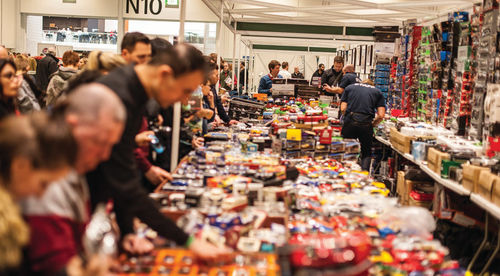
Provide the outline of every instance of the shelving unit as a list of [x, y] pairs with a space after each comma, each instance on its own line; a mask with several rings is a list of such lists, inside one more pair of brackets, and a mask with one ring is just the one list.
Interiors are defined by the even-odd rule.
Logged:
[[[470, 196], [473, 202], [475, 202], [479, 206], [487, 211], [494, 213], [496, 211], [500, 218], [500, 208], [476, 195], [472, 194], [469, 190], [465, 189], [461, 184], [457, 182], [452, 180], [444, 179], [438, 174], [430, 169], [425, 163], [415, 160], [413, 156], [407, 153], [404, 153], [394, 148], [391, 143], [387, 140], [381, 137], [376, 137], [377, 140], [383, 144], [391, 148], [401, 156], [417, 165], [423, 171], [436, 181], [436, 182], [458, 194], [464, 196]], [[476, 198], [477, 202], [472, 199], [473, 195]], [[478, 202], [480, 198], [481, 202]]]
[[489, 212], [491, 215], [500, 220], [500, 207], [483, 198], [479, 195], [474, 193], [472, 193], [470, 197], [472, 202], [473, 202], [483, 209]]

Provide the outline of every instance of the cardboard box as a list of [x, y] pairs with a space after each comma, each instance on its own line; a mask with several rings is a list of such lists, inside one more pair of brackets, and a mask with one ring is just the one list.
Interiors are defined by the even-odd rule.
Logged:
[[491, 196], [492, 194], [491, 199], [492, 203], [497, 204], [495, 205], [500, 206], [500, 181], [495, 181], [497, 182], [493, 183], [492, 191]]
[[484, 167], [472, 165], [471, 165], [466, 164], [462, 165], [463, 170], [462, 173], [463, 178], [462, 180], [462, 184], [465, 188], [474, 193], [476, 193], [478, 189], [478, 185], [480, 173], [484, 171], [490, 172], [490, 169]]
[[402, 134], [395, 128], [391, 128], [390, 133], [390, 141], [393, 146], [398, 150], [404, 153], [408, 153], [408, 155], [411, 151], [412, 140], [416, 139], [414, 138], [416, 137], [407, 136]]
[[450, 160], [450, 154], [441, 152], [434, 148], [429, 148], [427, 155], [427, 157], [428, 167], [433, 171], [439, 174], [441, 174], [441, 168], [442, 160]]
[[478, 194], [482, 197], [486, 199], [491, 201], [492, 199], [492, 195], [493, 187], [499, 184], [500, 182], [500, 177], [497, 176], [488, 171], [482, 171], [479, 176], [479, 179], [477, 188], [476, 193]]

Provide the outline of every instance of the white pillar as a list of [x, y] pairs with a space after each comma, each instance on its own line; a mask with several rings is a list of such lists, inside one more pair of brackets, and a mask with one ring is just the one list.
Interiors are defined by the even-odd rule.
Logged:
[[[177, 168], [179, 152], [180, 134], [181, 107], [180, 101], [174, 105], [173, 116], [172, 144], [171, 149], [171, 163], [170, 170], [173, 171]], [[184, 36], [185, 32], [184, 30], [186, 14], [186, 6], [187, 0], [180, 0], [180, 23], [178, 39], [179, 44], [184, 42]]]
[[250, 65], [249, 58], [248, 58], [250, 54], [249, 53], [249, 47], [248, 45], [244, 45], [246, 46], [245, 51], [245, 70], [244, 79], [245, 77], [244, 86], [244, 90], [248, 95], [248, 85], [249, 81], [248, 77], [249, 67]]
[[236, 69], [237, 71], [236, 64], [236, 50], [237, 32], [237, 23], [235, 20], [235, 26], [233, 38], [233, 62], [232, 79], [231, 90], [234, 90], [234, 82], [236, 74]]
[[[240, 81], [241, 83], [240, 76], [240, 71], [239, 69], [241, 57], [241, 36], [240, 34], [238, 41], [237, 39], [238, 43], [237, 59], [237, 63], [236, 65], [238, 74], [237, 89], [238, 95], [240, 95]], [[235, 70], [236, 72], [236, 69]]]
[[[251, 70], [251, 78], [249, 82], [251, 88], [253, 89], [254, 87], [255, 72], [254, 71], [254, 64], [255, 60], [253, 48], [253, 43], [250, 43], [249, 46], [249, 52], [250, 50], [249, 59], [249, 66], [248, 70], [252, 69]], [[256, 90], [255, 93], [258, 93], [258, 90]], [[254, 92], [251, 90], [250, 90], [250, 92]]]
[[120, 54], [121, 54], [121, 43], [125, 34], [124, 22], [123, 13], [123, 3], [124, 1], [119, 0], [118, 3], [118, 15], [117, 28], [118, 26], [117, 33], [117, 53]]
[[[219, 16], [219, 28], [217, 37], [216, 41], [217, 49], [217, 63], [219, 70], [218, 74], [219, 73], [220, 75], [221, 64], [220, 59], [221, 61], [222, 53], [222, 42], [221, 38], [223, 29], [223, 21], [224, 13], [223, 9], [224, 5], [223, 0], [221, 0], [220, 3], [221, 4]], [[219, 94], [220, 79], [216, 85], [217, 94], [218, 92]]]

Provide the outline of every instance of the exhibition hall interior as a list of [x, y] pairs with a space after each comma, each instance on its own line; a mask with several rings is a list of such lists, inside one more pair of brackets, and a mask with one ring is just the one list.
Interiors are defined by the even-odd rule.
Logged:
[[500, 23], [499, 0], [43, 0], [0, 0], [0, 275], [93, 276], [203, 275], [208, 276], [444, 276], [500, 276]]

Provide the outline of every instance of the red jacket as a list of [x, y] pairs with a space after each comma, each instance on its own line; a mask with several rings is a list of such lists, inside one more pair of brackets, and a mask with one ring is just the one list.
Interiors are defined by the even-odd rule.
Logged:
[[30, 271], [43, 274], [50, 274], [58, 272], [64, 269], [72, 257], [76, 256], [82, 249], [81, 241], [90, 217], [90, 205], [88, 188], [84, 177], [79, 176], [76, 172], [72, 172], [64, 179], [50, 185], [42, 198], [31, 198], [21, 203], [25, 218], [30, 227], [30, 243], [28, 247], [28, 262], [30, 266]]
[[[140, 169], [142, 173], [146, 173], [152, 166], [152, 165], [148, 158], [149, 154], [149, 145], [141, 147], [138, 147], [134, 150], [134, 154], [138, 168]], [[144, 116], [139, 133], [149, 130], [148, 128], [148, 124], [146, 119]]]

